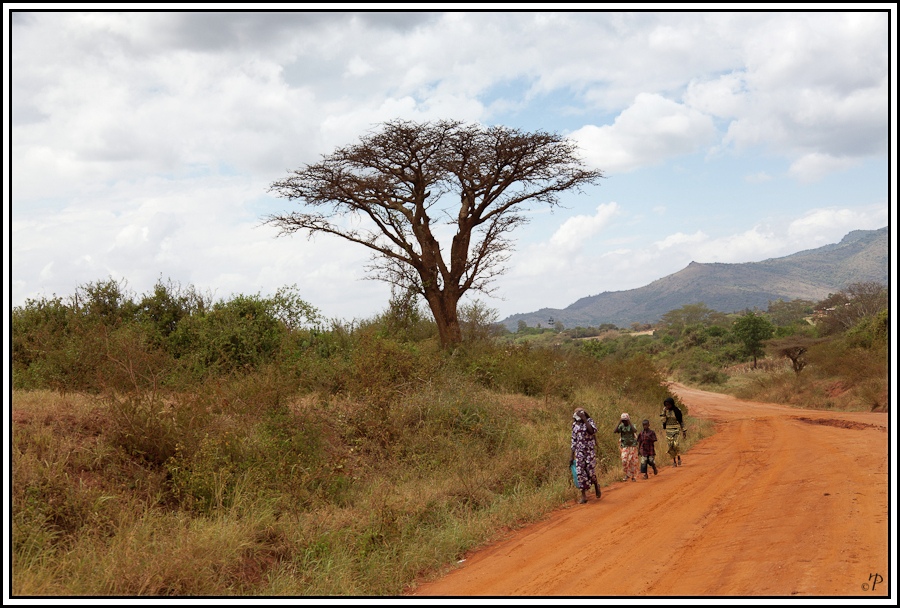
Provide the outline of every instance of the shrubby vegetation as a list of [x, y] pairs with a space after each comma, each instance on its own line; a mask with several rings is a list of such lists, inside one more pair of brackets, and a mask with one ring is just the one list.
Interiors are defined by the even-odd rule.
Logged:
[[241, 295], [217, 301], [191, 287], [160, 281], [149, 294], [131, 294], [123, 282], [108, 279], [79, 287], [73, 296], [31, 300], [13, 310], [13, 587], [15, 595], [396, 595], [419, 577], [434, 574], [501, 530], [535, 520], [575, 496], [567, 469], [571, 412], [580, 405], [610, 429], [601, 443], [600, 475], [612, 480], [619, 466], [612, 428], [622, 410], [638, 417], [654, 417], [668, 389], [648, 360], [599, 359], [578, 349], [551, 349], [499, 340], [495, 333], [496, 313], [477, 301], [460, 309], [464, 342], [452, 349], [441, 348], [436, 326], [411, 293], [395, 293], [384, 312], [371, 319], [349, 322], [327, 320], [291, 286], [271, 296]]
[[886, 286], [870, 282], [852, 284], [818, 302], [806, 300], [771, 301], [766, 311], [750, 310], [729, 314], [709, 309], [702, 303], [689, 304], [665, 314], [659, 323], [651, 327], [637, 325], [629, 330], [614, 328], [578, 328], [562, 330], [531, 328], [520, 324], [516, 332], [502, 332], [506, 340], [516, 343], [527, 342], [560, 348], [576, 345], [597, 357], [632, 358], [639, 354], [646, 354], [665, 378], [732, 394], [740, 397], [808, 407], [828, 408], [886, 410], [888, 402], [888, 353], [889, 339], [888, 294]]
[[[668, 379], [705, 385], [751, 397], [825, 407], [869, 407], [886, 401], [887, 307], [868, 307], [843, 330], [819, 331], [830, 311], [816, 303], [772, 303], [768, 311], [726, 316], [697, 303], [669, 313], [648, 335], [606, 327], [507, 332], [496, 325], [496, 313], [477, 301], [460, 309], [462, 344], [442, 349], [436, 326], [411, 293], [395, 293], [384, 312], [371, 319], [349, 322], [326, 319], [291, 286], [271, 296], [243, 295], [217, 301], [191, 287], [160, 281], [148, 295], [130, 294], [123, 283], [111, 279], [80, 286], [72, 297], [31, 300], [13, 310], [12, 585], [14, 595], [265, 595], [397, 595], [418, 578], [434, 575], [501, 530], [536, 520], [575, 496], [567, 470], [571, 414], [575, 407], [585, 407], [600, 425], [600, 475], [607, 482], [617, 478], [619, 465], [613, 428], [621, 411], [656, 422]], [[767, 354], [752, 368], [752, 346], [735, 330], [745, 318], [761, 318], [772, 325], [772, 338], [762, 342]], [[711, 431], [684, 408], [690, 420], [689, 445]]]

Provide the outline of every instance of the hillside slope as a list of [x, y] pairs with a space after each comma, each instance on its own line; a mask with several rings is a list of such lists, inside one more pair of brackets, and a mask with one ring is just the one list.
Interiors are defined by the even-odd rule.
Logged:
[[550, 319], [563, 323], [565, 327], [597, 326], [608, 322], [625, 328], [634, 323], [654, 323], [664, 314], [687, 304], [702, 302], [709, 308], [724, 312], [732, 312], [752, 308], [767, 309], [769, 301], [799, 299], [820, 300], [852, 283], [874, 281], [888, 284], [888, 227], [877, 230], [850, 232], [838, 243], [758, 262], [736, 264], [692, 262], [682, 270], [637, 289], [602, 293], [580, 299], [564, 309], [544, 308], [534, 312], [512, 315], [500, 322], [514, 332], [520, 319], [530, 326], [547, 325]]

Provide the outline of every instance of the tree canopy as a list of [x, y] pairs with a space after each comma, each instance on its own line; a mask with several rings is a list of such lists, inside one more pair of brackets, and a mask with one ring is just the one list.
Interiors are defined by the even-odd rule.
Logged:
[[822, 335], [829, 335], [838, 333], [848, 330], [863, 318], [873, 316], [882, 310], [887, 309], [889, 302], [889, 293], [886, 286], [877, 282], [857, 282], [849, 285], [844, 289], [827, 297], [819, 303], [816, 312], [816, 325]]
[[793, 371], [799, 375], [808, 363], [806, 356], [810, 348], [817, 344], [823, 343], [824, 339], [820, 338], [815, 338], [801, 334], [795, 334], [784, 338], [768, 340], [765, 345], [766, 349], [774, 355], [780, 357], [784, 357], [790, 359]]
[[757, 364], [757, 358], [764, 353], [764, 342], [772, 337], [774, 333], [774, 326], [764, 315], [758, 314], [752, 311], [748, 311], [747, 313], [735, 320], [732, 330], [735, 335], [744, 345], [749, 353], [753, 358], [754, 369]]
[[718, 311], [708, 308], [704, 302], [698, 302], [698, 303], [686, 304], [679, 308], [671, 310], [663, 315], [660, 321], [663, 326], [677, 333], [693, 325], [708, 325], [719, 322], [724, 323], [726, 315]]
[[[528, 220], [525, 211], [534, 206], [558, 206], [558, 194], [596, 182], [603, 173], [586, 168], [576, 154], [576, 144], [555, 133], [527, 132], [503, 126], [488, 127], [451, 120], [421, 123], [395, 119], [361, 138], [357, 144], [339, 148], [319, 161], [296, 170], [284, 179], [271, 184], [270, 191], [283, 198], [301, 203], [303, 210], [267, 216], [266, 223], [278, 226], [281, 235], [298, 232], [331, 234], [371, 249], [370, 277], [382, 280], [402, 289], [412, 289], [424, 298], [436, 320], [442, 344], [451, 345], [462, 339], [457, 309], [461, 297], [470, 290], [491, 293], [491, 281], [503, 271], [513, 245], [508, 234]], [[448, 234], [450, 243], [443, 247], [439, 239]]]

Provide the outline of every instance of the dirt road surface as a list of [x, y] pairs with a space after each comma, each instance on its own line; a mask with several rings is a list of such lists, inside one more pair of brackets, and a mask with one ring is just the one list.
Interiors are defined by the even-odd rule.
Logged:
[[747, 401], [673, 384], [672, 389], [688, 406], [692, 416], [714, 420], [717, 433], [697, 443], [684, 455], [682, 467], [663, 466], [657, 476], [635, 482], [619, 482], [602, 490], [602, 497], [579, 506], [573, 501], [538, 524], [515, 531], [495, 544], [470, 555], [451, 573], [408, 592], [415, 596], [718, 596], [737, 597], [758, 596], [805, 597], [826, 596], [886, 597], [896, 586], [889, 573], [888, 474], [889, 434], [887, 413], [815, 411]]

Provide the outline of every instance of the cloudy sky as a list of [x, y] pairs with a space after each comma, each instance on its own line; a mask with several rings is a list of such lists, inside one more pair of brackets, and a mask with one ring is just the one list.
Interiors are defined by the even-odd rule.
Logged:
[[[28, 12], [28, 4], [5, 4], [4, 18], [10, 41], [7, 101], [11, 107], [9, 215], [11, 305], [29, 298], [71, 295], [79, 284], [109, 278], [124, 280], [134, 294], [148, 293], [159, 279], [191, 285], [220, 299], [239, 293], [269, 295], [290, 284], [327, 318], [362, 319], [383, 311], [391, 294], [388, 285], [363, 278], [369, 251], [332, 237], [281, 236], [262, 219], [300, 207], [268, 194], [269, 184], [392, 119], [450, 119], [561, 133], [578, 143], [585, 162], [606, 174], [599, 185], [565, 197], [556, 211], [538, 211], [514, 235], [516, 249], [492, 297], [473, 294], [503, 317], [544, 307], [563, 308], [584, 296], [636, 288], [680, 270], [692, 261], [739, 263], [777, 257], [839, 241], [848, 231], [889, 225], [889, 117], [897, 118], [888, 84], [897, 18], [886, 12], [470, 12]], [[884, 9], [895, 4], [856, 5]]]

